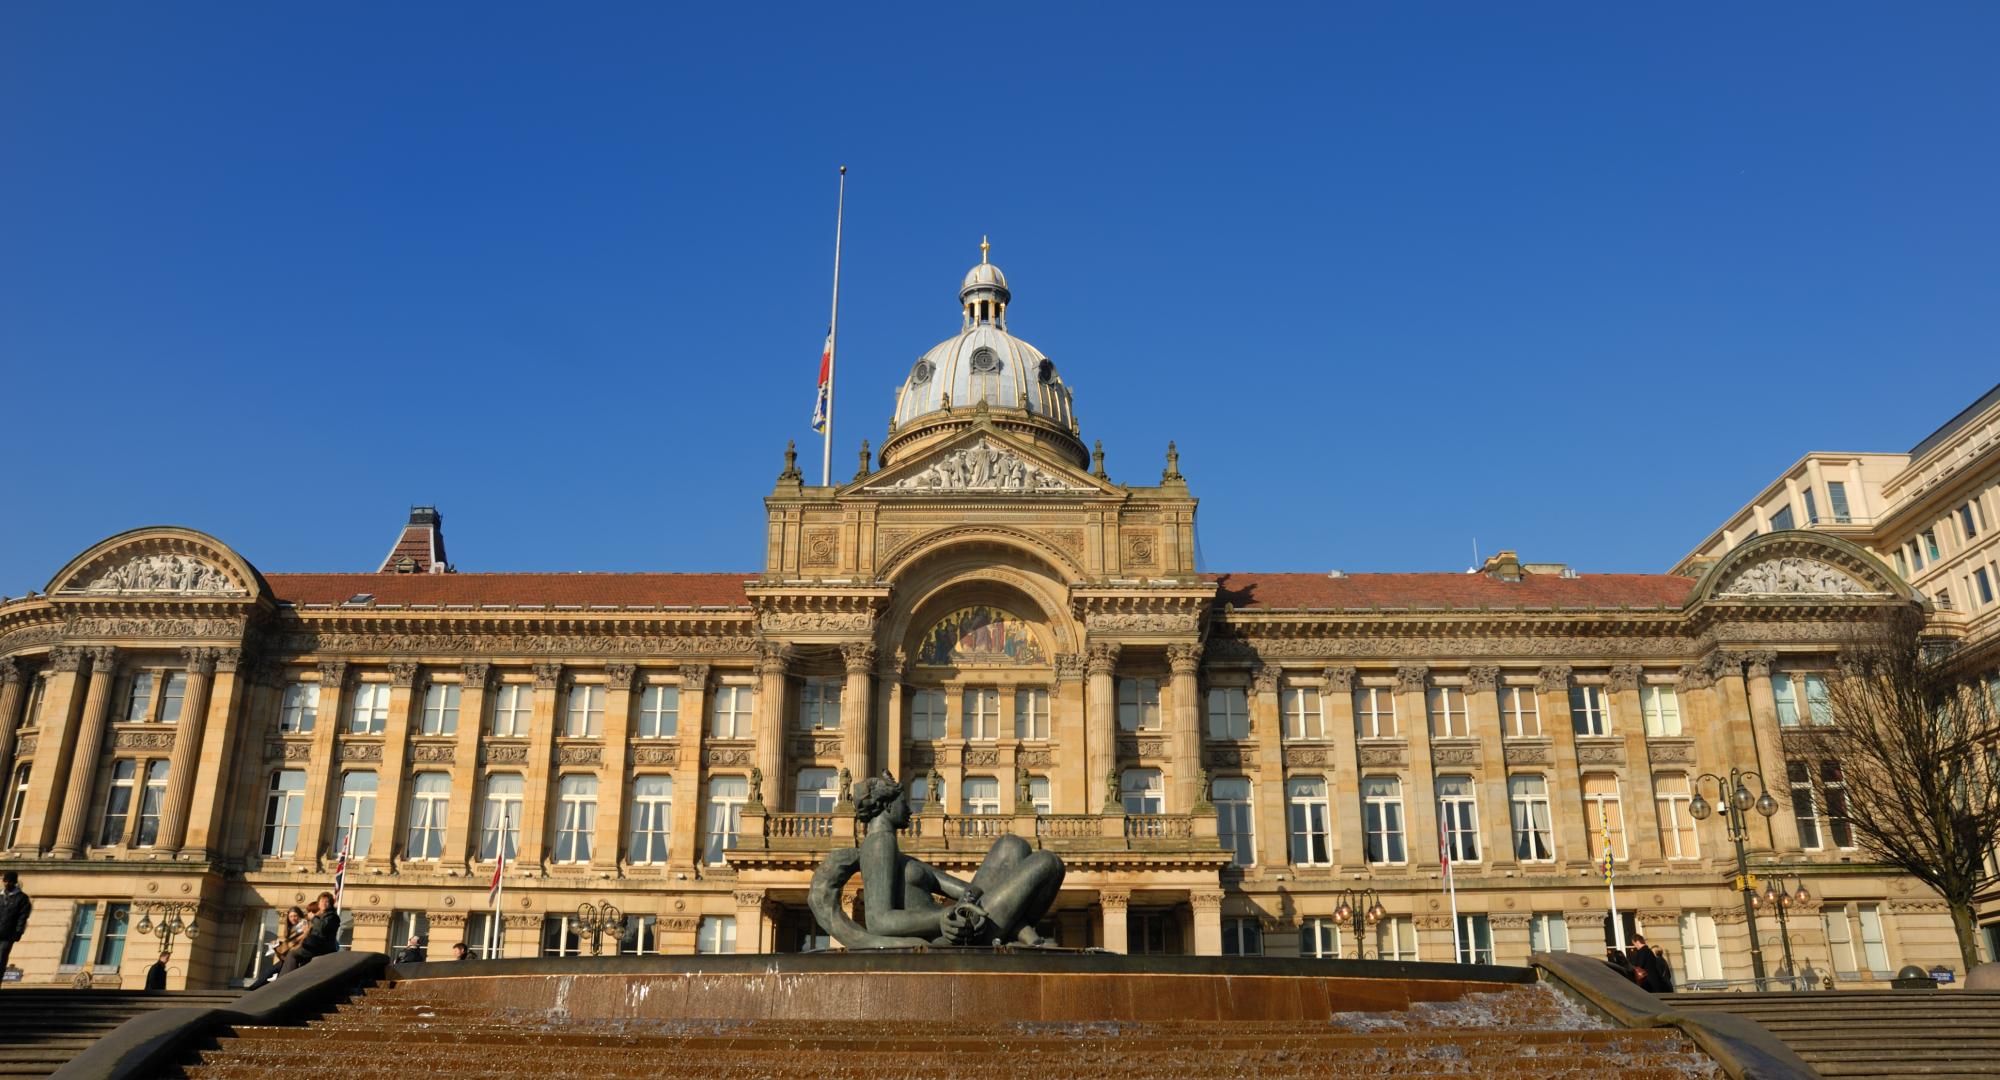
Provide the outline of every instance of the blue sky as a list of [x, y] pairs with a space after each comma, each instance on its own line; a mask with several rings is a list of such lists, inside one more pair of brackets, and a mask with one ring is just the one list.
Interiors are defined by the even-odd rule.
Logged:
[[1477, 544], [1592, 570], [1662, 570], [1807, 449], [1906, 449], [2000, 378], [2000, 87], [1995, 4], [1525, 5], [717, 5], [15, 4], [0, 8], [0, 405], [11, 496], [0, 518], [0, 594], [39, 588], [68, 557], [117, 530], [166, 521], [211, 531], [267, 570], [373, 569], [412, 503], [439, 504], [460, 569], [757, 569], [766, 494], [788, 437], [806, 445], [816, 359], [827, 316], [836, 164], [850, 165], [836, 476], [850, 475], [860, 439], [881, 440], [896, 386], [920, 352], [957, 330], [955, 287], [986, 233], [1016, 292], [1009, 327], [1056, 359], [1115, 479], [1154, 483], [1170, 438], [1201, 504], [1201, 550], [1209, 570], [1462, 570]]

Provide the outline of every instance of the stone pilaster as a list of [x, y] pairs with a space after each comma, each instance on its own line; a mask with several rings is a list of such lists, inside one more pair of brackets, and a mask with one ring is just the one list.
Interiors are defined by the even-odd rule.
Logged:
[[1409, 741], [1409, 766], [1403, 773], [1402, 790], [1405, 810], [1408, 865], [1414, 871], [1421, 867], [1436, 868], [1439, 864], [1437, 809], [1431, 758], [1431, 732], [1426, 696], [1430, 668], [1424, 665], [1403, 665], [1397, 671], [1397, 704], [1404, 733]]
[[468, 869], [477, 850], [483, 809], [478, 803], [481, 766], [479, 759], [480, 740], [486, 728], [486, 700], [492, 680], [492, 666], [485, 662], [467, 662], [460, 665], [460, 708], [459, 727], [454, 744], [452, 780], [445, 843], [439, 865]]
[[[1781, 734], [1771, 682], [1775, 653], [1770, 651], [1754, 651], [1743, 655], [1749, 669], [1745, 685], [1748, 704], [1747, 722], [1756, 754], [1754, 767], [1783, 809], [1769, 820], [1769, 841], [1776, 851], [1801, 852], [1796, 819], [1789, 811], [1789, 788]], [[1810, 723], [1806, 702], [1800, 698], [1801, 722]]]
[[[1278, 697], [1280, 668], [1266, 664], [1253, 669], [1248, 705], [1250, 726], [1256, 759], [1252, 806], [1257, 856], [1260, 866], [1283, 867], [1289, 864], [1288, 837], [1285, 798], [1286, 774], [1283, 761], [1282, 728]], [[1343, 816], [1336, 810], [1334, 816], [1337, 821]]]
[[0, 658], [0, 783], [8, 788], [4, 796], [10, 799], [14, 756], [28, 677], [14, 658]]
[[40, 720], [36, 766], [31, 771], [29, 788], [15, 850], [24, 854], [39, 854], [52, 846], [61, 813], [61, 795], [67, 778], [64, 768], [70, 757], [77, 737], [81, 700], [86, 696], [83, 666], [87, 658], [82, 648], [58, 647], [51, 651]]
[[172, 855], [179, 851], [187, 834], [189, 813], [202, 755], [203, 741], [208, 729], [207, 717], [211, 680], [216, 667], [217, 649], [191, 648], [182, 649], [187, 677], [181, 712], [177, 723], [168, 772], [167, 789], [156, 846], [159, 851]]
[[88, 821], [96, 769], [107, 728], [118, 652], [109, 646], [90, 649], [91, 673], [74, 748], [68, 762], [68, 773], [58, 830], [50, 854], [56, 858], [73, 858], [81, 853]]
[[1655, 810], [1655, 797], [1639, 692], [1643, 671], [1639, 665], [1618, 665], [1611, 668], [1609, 686], [1614, 728], [1624, 743], [1625, 768], [1621, 796], [1624, 811], [1628, 860], [1658, 864], [1664, 859]]
[[623, 863], [624, 816], [627, 805], [631, 722], [634, 704], [633, 690], [637, 669], [630, 663], [613, 663], [606, 666], [606, 694], [600, 762], [596, 772], [599, 793], [592, 847], [592, 866], [613, 871]]
[[1166, 650], [1170, 668], [1169, 694], [1171, 699], [1169, 733], [1173, 749], [1170, 784], [1174, 796], [1168, 810], [1178, 813], [1189, 812], [1206, 794], [1198, 791], [1201, 756], [1201, 710], [1199, 706], [1198, 674], [1203, 650], [1200, 642], [1170, 644]]
[[1130, 892], [1125, 889], [1101, 889], [1099, 893], [1099, 904], [1102, 915], [1102, 947], [1111, 952], [1123, 954], [1129, 952], [1129, 940], [1127, 914]]
[[415, 662], [391, 663], [391, 696], [377, 777], [377, 795], [368, 856], [379, 866], [391, 866], [403, 848], [402, 828], [406, 766], [409, 756], [408, 746], [414, 715], [422, 703], [416, 691], [421, 669]]
[[1224, 895], [1221, 891], [1205, 890], [1195, 890], [1188, 893], [1193, 919], [1193, 953], [1198, 956], [1218, 956], [1222, 954], [1221, 910]]
[[691, 866], [696, 862], [700, 844], [700, 810], [704, 796], [703, 738], [706, 731], [706, 702], [710, 668], [708, 664], [688, 663], [678, 669], [680, 714], [675, 765], [673, 770], [674, 788], [671, 812], [670, 862], [676, 866]]
[[563, 679], [563, 664], [545, 663], [533, 666], [534, 677], [528, 763], [517, 866], [540, 869], [548, 849], [548, 810], [554, 799], [552, 776], [558, 699]]
[[1116, 795], [1116, 791], [1107, 789], [1107, 778], [1113, 775], [1118, 766], [1115, 674], [1120, 648], [1116, 643], [1101, 642], [1090, 645], [1086, 655], [1086, 781], [1088, 785], [1087, 805], [1092, 809], [1104, 806]]
[[848, 642], [841, 646], [846, 678], [841, 713], [843, 763], [852, 778], [872, 776], [875, 760], [873, 720], [872, 675], [877, 659], [877, 648], [870, 642]]
[[1492, 666], [1475, 666], [1469, 670], [1466, 691], [1469, 726], [1478, 742], [1481, 766], [1473, 774], [1478, 792], [1482, 862], [1491, 867], [1505, 869], [1514, 865], [1511, 830], [1511, 816], [1506, 786], [1506, 771], [1498, 693], [1500, 669]]
[[1552, 825], [1558, 863], [1574, 866], [1587, 865], [1594, 857], [1584, 826], [1574, 726], [1569, 697], [1572, 669], [1568, 664], [1549, 664], [1540, 668], [1537, 686], [1538, 705], [1545, 731], [1551, 739], [1551, 765], [1545, 773], [1551, 804]]
[[349, 664], [345, 661], [322, 661], [319, 665], [319, 711], [313, 735], [310, 763], [313, 767], [307, 769], [305, 796], [298, 845], [294, 857], [303, 862], [316, 863], [331, 834], [326, 824], [335, 812], [332, 792], [336, 791], [339, 771], [334, 755], [337, 735], [345, 720], [343, 713], [346, 703], [345, 687]]
[[1102, 805], [1087, 802], [1092, 785], [1086, 757], [1073, 749], [1087, 745], [1086, 698], [1085, 694], [1087, 659], [1082, 653], [1061, 653], [1054, 657], [1056, 683], [1051, 692], [1051, 733], [1053, 741], [1065, 751], [1056, 757], [1051, 779], [1052, 808], [1059, 813], [1094, 813]]

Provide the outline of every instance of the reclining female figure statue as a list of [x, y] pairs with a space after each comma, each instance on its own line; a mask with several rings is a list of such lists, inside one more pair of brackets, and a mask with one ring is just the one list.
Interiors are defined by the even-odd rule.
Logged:
[[[833, 850], [815, 872], [808, 902], [822, 928], [849, 949], [914, 947], [926, 945], [987, 946], [1000, 944], [1047, 945], [1034, 926], [1053, 905], [1066, 872], [1061, 859], [1047, 851], [1033, 851], [1024, 839], [1010, 834], [997, 838], [969, 883], [900, 852], [895, 833], [910, 823], [911, 812], [905, 787], [886, 772], [880, 777], [864, 778], [853, 788], [857, 819], [866, 831], [860, 847]], [[842, 888], [857, 871], [862, 875], [866, 928], [854, 923], [840, 903]]]

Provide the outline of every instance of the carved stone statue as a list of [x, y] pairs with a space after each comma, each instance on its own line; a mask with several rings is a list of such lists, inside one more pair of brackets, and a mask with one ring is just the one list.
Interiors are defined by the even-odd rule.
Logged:
[[105, 572], [87, 584], [73, 589], [86, 593], [178, 593], [202, 595], [240, 595], [245, 591], [235, 584], [223, 570], [202, 560], [185, 554], [141, 554]]
[[1857, 595], [1866, 592], [1864, 587], [1844, 572], [1820, 561], [1801, 557], [1783, 557], [1755, 564], [1743, 570], [1721, 593], [1728, 595], [1814, 594]]
[[[1009, 834], [996, 839], [969, 883], [900, 852], [895, 834], [912, 820], [904, 786], [887, 773], [861, 780], [854, 787], [855, 812], [865, 831], [860, 847], [833, 850], [814, 873], [808, 903], [820, 925], [836, 940], [851, 949], [1018, 944], [1033, 946], [1049, 944], [1033, 928], [1054, 904], [1066, 871], [1061, 859], [1048, 851], [1033, 851], [1024, 839]], [[858, 872], [862, 875], [866, 928], [855, 923], [840, 902], [845, 883]]]
[[915, 473], [885, 486], [898, 491], [987, 491], [1008, 492], [1077, 491], [1086, 490], [1067, 483], [1059, 476], [1032, 464], [1010, 450], [983, 441], [940, 456]]

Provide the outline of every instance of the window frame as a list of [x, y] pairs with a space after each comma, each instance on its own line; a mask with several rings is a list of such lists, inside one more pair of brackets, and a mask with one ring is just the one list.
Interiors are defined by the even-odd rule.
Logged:
[[[441, 770], [426, 770], [410, 775], [410, 803], [404, 860], [431, 862], [443, 859], [449, 820], [452, 779], [450, 774]], [[442, 780], [442, 790], [424, 790], [427, 783], [434, 787]], [[396, 939], [392, 937], [391, 944], [396, 944]]]
[[1325, 720], [1324, 697], [1318, 685], [1294, 685], [1282, 687], [1280, 695], [1280, 707], [1287, 741], [1322, 741], [1328, 737]]
[[709, 705], [711, 738], [728, 740], [741, 740], [754, 738], [754, 715], [755, 703], [754, 688], [748, 685], [735, 683], [724, 683], [717, 686], [711, 696]]
[[1022, 741], [1046, 741], [1051, 738], [1051, 696], [1048, 688], [1036, 686], [1021, 686], [1014, 689], [1014, 739]]
[[[1365, 739], [1401, 739], [1399, 718], [1397, 712], [1397, 693], [1393, 687], [1385, 686], [1376, 687], [1365, 686], [1355, 690], [1355, 713], [1359, 737]], [[1383, 701], [1387, 701], [1387, 710], [1380, 708]], [[1386, 731], [1382, 722], [1386, 716]]]
[[1117, 712], [1119, 731], [1160, 731], [1162, 727], [1158, 678], [1149, 676], [1128, 676], [1117, 679]]
[[[1507, 776], [1510, 817], [1510, 829], [1513, 835], [1514, 857], [1518, 862], [1530, 864], [1552, 863], [1556, 862], [1550, 789], [1547, 776], [1539, 773], [1518, 773]], [[1526, 787], [1528, 780], [1540, 785], [1539, 793]], [[1524, 850], [1532, 851], [1537, 845], [1543, 854], [1524, 854]]]
[[494, 738], [517, 738], [530, 736], [532, 726], [534, 686], [524, 682], [502, 682], [494, 688], [489, 729]]
[[1286, 777], [1284, 791], [1286, 808], [1288, 861], [1291, 866], [1331, 866], [1333, 862], [1333, 842], [1331, 830], [1331, 784], [1322, 775], [1297, 775]]
[[1250, 738], [1250, 719], [1248, 707], [1249, 688], [1240, 686], [1212, 686], [1207, 690], [1206, 700], [1207, 738], [1216, 741], [1242, 741]]
[[635, 865], [666, 865], [671, 861], [674, 778], [669, 773], [637, 773], [632, 779], [630, 801], [630, 826], [628, 830], [626, 860]]
[[[1531, 685], [1504, 685], [1499, 688], [1499, 698], [1503, 730], [1509, 738], [1540, 738], [1543, 734], [1537, 688]], [[1527, 707], [1521, 707], [1524, 700]]]
[[1574, 736], [1593, 738], [1609, 737], [1613, 735], [1606, 687], [1594, 684], [1576, 684], [1569, 687], [1570, 710]]
[[598, 777], [589, 773], [567, 773], [557, 777], [557, 789], [554, 842], [550, 849], [550, 862], [557, 865], [587, 865], [592, 863], [599, 790]]
[[[1360, 778], [1360, 793], [1363, 805], [1364, 860], [1371, 866], [1404, 866], [1409, 864], [1407, 836], [1407, 822], [1400, 776], [1365, 775]], [[1371, 786], [1388, 785], [1372, 792]]]
[[1472, 737], [1469, 714], [1469, 698], [1464, 686], [1446, 684], [1427, 687], [1425, 694], [1427, 716], [1431, 726], [1431, 734], [1434, 739], [1468, 739]]
[[676, 684], [655, 683], [646, 685], [641, 691], [638, 723], [634, 739], [672, 739], [678, 737], [678, 724], [680, 705], [681, 687]]

